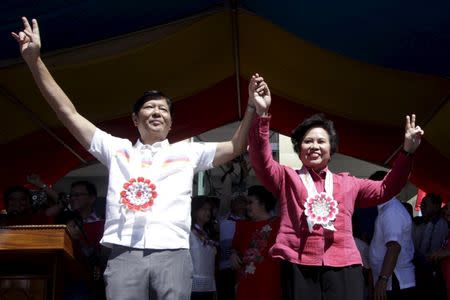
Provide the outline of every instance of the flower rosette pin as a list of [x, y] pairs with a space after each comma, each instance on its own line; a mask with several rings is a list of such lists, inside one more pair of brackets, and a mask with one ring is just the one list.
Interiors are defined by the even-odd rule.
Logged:
[[336, 230], [332, 222], [334, 221], [339, 211], [337, 201], [332, 197], [323, 192], [307, 198], [305, 205], [305, 214], [307, 218], [308, 225], [310, 233], [313, 229], [314, 224], [320, 225], [324, 228], [329, 230], [336, 231]]
[[154, 204], [154, 201], [157, 196], [156, 187], [150, 180], [143, 177], [139, 177], [137, 178], [132, 178], [125, 183], [124, 183], [122, 192], [120, 194], [122, 203], [127, 209], [137, 211], [142, 211], [150, 207]]

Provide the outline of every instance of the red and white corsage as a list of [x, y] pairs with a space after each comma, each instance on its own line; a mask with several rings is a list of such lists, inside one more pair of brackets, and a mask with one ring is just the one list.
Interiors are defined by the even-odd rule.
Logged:
[[305, 205], [305, 216], [306, 214], [309, 229], [310, 233], [312, 230], [314, 225], [320, 225], [324, 228], [329, 230], [336, 231], [336, 230], [332, 222], [336, 219], [336, 215], [339, 213], [338, 205], [337, 201], [333, 197], [326, 194], [327, 193], [321, 192], [307, 198]]
[[127, 209], [137, 211], [142, 211], [150, 207], [154, 204], [154, 201], [157, 196], [156, 187], [150, 180], [143, 177], [131, 178], [128, 182], [124, 183], [122, 192], [120, 193], [121, 197], [121, 202]]

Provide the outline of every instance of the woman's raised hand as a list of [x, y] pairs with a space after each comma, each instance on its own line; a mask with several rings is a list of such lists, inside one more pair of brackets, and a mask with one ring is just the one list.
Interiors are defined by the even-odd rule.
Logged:
[[407, 152], [410, 153], [414, 153], [420, 144], [422, 136], [424, 135], [424, 131], [419, 127], [421, 126], [416, 126], [416, 118], [415, 114], [412, 114], [411, 117], [408, 115], [406, 116], [405, 133], [404, 145], [403, 149]]
[[270, 91], [267, 84], [261, 76], [257, 73], [251, 77], [248, 90], [249, 94], [249, 105], [254, 106], [258, 115], [262, 115], [268, 112], [271, 102], [271, 96]]

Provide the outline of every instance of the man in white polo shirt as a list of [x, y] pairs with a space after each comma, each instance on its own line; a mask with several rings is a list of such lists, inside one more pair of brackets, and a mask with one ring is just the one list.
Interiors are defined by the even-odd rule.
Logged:
[[[415, 287], [415, 269], [412, 262], [414, 254], [414, 244], [412, 238], [412, 219], [408, 212], [398, 199], [392, 198], [391, 200], [378, 206], [378, 215], [375, 221], [375, 226], [374, 235], [370, 245], [369, 256], [370, 265], [374, 280], [374, 299], [378, 300], [385, 299], [413, 299]], [[382, 180], [387, 173], [383, 171], [377, 171], [368, 178], [374, 180]]]
[[[245, 151], [247, 144], [247, 135], [254, 112], [254, 107], [249, 106], [239, 127], [230, 141], [218, 143], [169, 144], [166, 138], [171, 128], [171, 100], [161, 93], [156, 91], [146, 92], [134, 105], [132, 119], [140, 134], [140, 138], [134, 145], [128, 140], [114, 137], [103, 131], [79, 114], [70, 100], [54, 80], [40, 57], [40, 38], [37, 20], [32, 20], [31, 26], [26, 18], [23, 18], [24, 30], [18, 33], [11, 33], [19, 45], [21, 53], [33, 75], [35, 81], [41, 92], [60, 120], [84, 147], [109, 169], [109, 184], [107, 198], [105, 229], [102, 243], [113, 248], [105, 273], [107, 299], [189, 299], [192, 281], [192, 265], [189, 253], [190, 213], [192, 181], [195, 172], [213, 167], [229, 161]], [[250, 97], [261, 97], [257, 94], [265, 88], [261, 86], [262, 78], [256, 75], [251, 78], [249, 87]]]

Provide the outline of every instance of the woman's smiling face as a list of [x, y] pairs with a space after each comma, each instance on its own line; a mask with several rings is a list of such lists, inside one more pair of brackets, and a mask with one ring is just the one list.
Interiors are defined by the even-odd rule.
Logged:
[[329, 135], [326, 130], [320, 127], [314, 127], [309, 129], [304, 136], [300, 146], [300, 159], [305, 166], [311, 168], [316, 171], [319, 171], [325, 168], [330, 160], [331, 156], [331, 147], [330, 142]]

